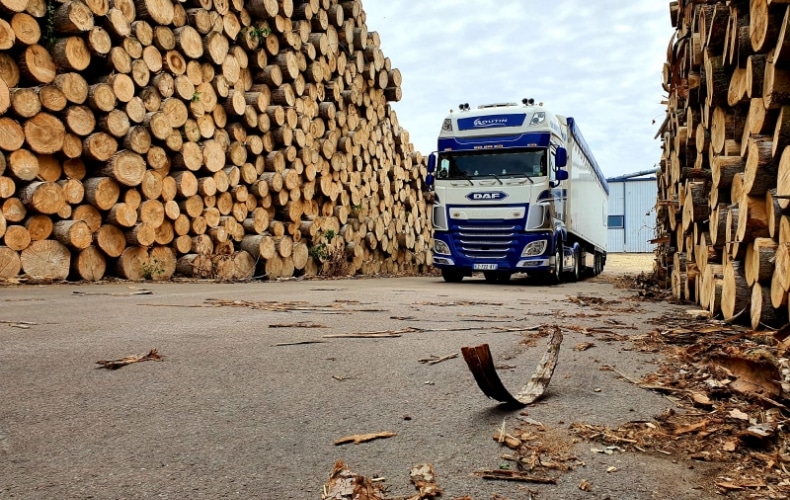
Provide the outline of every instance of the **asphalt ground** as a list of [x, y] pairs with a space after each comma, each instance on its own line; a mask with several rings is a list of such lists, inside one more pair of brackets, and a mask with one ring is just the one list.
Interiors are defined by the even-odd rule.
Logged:
[[[505, 285], [491, 285], [478, 278], [451, 285], [436, 277], [371, 278], [223, 284], [203, 282], [157, 284], [152, 282], [0, 287], [0, 498], [48, 499], [202, 498], [317, 499], [337, 459], [358, 473], [384, 479], [391, 496], [415, 494], [408, 475], [414, 465], [432, 463], [446, 497], [525, 499], [534, 491], [539, 499], [718, 499], [709, 489], [716, 472], [677, 457], [617, 452], [609, 455], [592, 452], [601, 445], [575, 441], [567, 426], [574, 422], [616, 426], [626, 422], [646, 420], [674, 406], [672, 402], [600, 368], [607, 364], [635, 379], [654, 368], [657, 358], [635, 351], [631, 342], [589, 337], [568, 327], [601, 327], [608, 318], [621, 323], [621, 335], [640, 335], [658, 327], [650, 321], [678, 310], [675, 305], [634, 301], [634, 292], [614, 285], [619, 268], [610, 268], [600, 277], [549, 287], [518, 276]], [[559, 447], [567, 445], [583, 464], [568, 472], [555, 472], [556, 486], [486, 481], [472, 473], [500, 467], [504, 450], [491, 436], [504, 423], [511, 428], [521, 412], [500, 407], [481, 393], [459, 353], [462, 346], [489, 343], [503, 382], [514, 394], [528, 379], [545, 350], [546, 338], [529, 329], [544, 324], [562, 325], [565, 338], [554, 377], [543, 400], [527, 408], [528, 417], [543, 424]], [[135, 363], [117, 370], [104, 370], [96, 362], [146, 353], [155, 348], [164, 360]], [[569, 299], [580, 295], [620, 301], [601, 315]], [[358, 444], [334, 445], [340, 437], [383, 431], [396, 432], [394, 437]], [[401, 331], [390, 338], [335, 338], [330, 335]], [[422, 358], [458, 355], [434, 366], [419, 362]], [[593, 348], [578, 352], [572, 347], [581, 342], [593, 342]], [[578, 489], [582, 479], [592, 484], [589, 493]]]

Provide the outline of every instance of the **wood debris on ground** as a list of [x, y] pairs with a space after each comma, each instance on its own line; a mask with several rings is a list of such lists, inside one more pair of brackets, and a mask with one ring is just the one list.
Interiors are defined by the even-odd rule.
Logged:
[[454, 353], [448, 355], [439, 357], [435, 355], [431, 355], [427, 358], [424, 358], [417, 360], [421, 363], [429, 365], [434, 365], [448, 360], [457, 358], [458, 354]]
[[581, 307], [589, 308], [596, 311], [600, 311], [624, 313], [633, 313], [642, 312], [642, 309], [638, 303], [629, 300], [617, 299], [606, 299], [598, 297], [581, 295], [574, 296], [568, 296], [568, 301]]
[[657, 278], [654, 273], [643, 273], [636, 275], [624, 275], [615, 277], [609, 280], [618, 288], [623, 288], [638, 292], [635, 299], [645, 301], [659, 302], [669, 300], [672, 296], [671, 290]]
[[389, 431], [382, 432], [361, 434], [346, 436], [333, 441], [335, 445], [340, 445], [350, 443], [358, 444], [378, 439], [383, 439], [397, 436], [397, 433]]
[[464, 358], [478, 385], [486, 396], [509, 405], [520, 406], [526, 406], [536, 401], [543, 395], [556, 367], [560, 347], [563, 337], [560, 327], [554, 325], [545, 328], [551, 336], [546, 352], [540, 361], [534, 373], [520, 391], [514, 396], [505, 388], [497, 374], [488, 344], [471, 347], [462, 347], [462, 353]]
[[0, 324], [4, 324], [9, 326], [13, 328], [26, 329], [30, 329], [31, 326], [37, 325], [37, 323], [25, 321], [13, 321], [1, 320]]
[[545, 484], [556, 484], [556, 479], [533, 475], [525, 472], [497, 469], [492, 469], [490, 470], [484, 470], [476, 471], [475, 474], [487, 480], [499, 480], [523, 482]]
[[335, 301], [329, 304], [319, 305], [313, 304], [307, 301], [287, 301], [283, 302], [273, 301], [255, 301], [239, 300], [217, 299], [207, 299], [203, 302], [205, 307], [239, 307], [257, 310], [262, 310], [280, 312], [307, 312], [327, 314], [343, 314], [349, 312], [386, 312], [385, 309], [361, 307], [367, 305], [357, 301]]
[[418, 491], [417, 495], [409, 498], [408, 500], [418, 500], [439, 497], [443, 495], [443, 491], [436, 482], [435, 472], [432, 464], [422, 464], [412, 468], [410, 472], [410, 479]]
[[512, 465], [500, 466], [500, 471], [478, 471], [477, 474], [486, 479], [493, 479], [550, 484], [556, 484], [557, 479], [554, 473], [571, 471], [584, 464], [573, 452], [574, 441], [565, 430], [548, 428], [527, 416], [525, 411], [517, 419], [517, 425], [512, 429], [508, 430], [505, 423], [493, 434], [493, 439], [510, 450], [499, 457]]
[[157, 349], [151, 349], [146, 355], [134, 355], [115, 360], [108, 361], [104, 360], [97, 361], [96, 364], [102, 365], [99, 368], [115, 370], [130, 364], [148, 361], [161, 361], [165, 358], [158, 353]]
[[461, 301], [437, 302], [419, 302], [415, 305], [425, 306], [448, 307], [459, 307], [482, 306], [502, 306], [505, 304], [500, 302], [478, 301], [469, 301], [459, 300]]
[[146, 289], [141, 289], [137, 290], [134, 290], [130, 292], [88, 292], [77, 290], [71, 292], [75, 295], [82, 296], [132, 296], [153, 295], [153, 291]]
[[[410, 472], [410, 479], [417, 491], [415, 495], [404, 497], [392, 497], [387, 494], [387, 488], [383, 483], [385, 478], [370, 478], [353, 472], [339, 459], [335, 465], [327, 483], [323, 485], [321, 499], [326, 500], [423, 500], [441, 497], [444, 493], [441, 487], [437, 484], [435, 471], [431, 464], [423, 464], [413, 467]], [[454, 497], [453, 500], [473, 500], [468, 496]], [[503, 497], [497, 497], [504, 500]]]
[[345, 465], [342, 461], [338, 460], [335, 465], [328, 482], [323, 487], [321, 498], [323, 500], [386, 500], [387, 498], [384, 491], [384, 487], [380, 482], [376, 482], [364, 476], [355, 473], [347, 469]]
[[790, 344], [781, 340], [783, 333], [760, 332], [695, 315], [682, 316], [666, 316], [649, 321], [658, 327], [653, 332], [631, 338], [639, 351], [665, 355], [655, 372], [636, 380], [610, 367], [603, 367], [621, 375], [629, 381], [645, 389], [660, 392], [675, 403], [676, 407], [668, 410], [649, 421], [630, 422], [615, 428], [578, 422], [569, 427], [575, 435], [586, 440], [642, 452], [654, 453], [677, 460], [705, 461], [727, 467], [727, 475], [715, 479], [714, 483], [722, 492], [748, 490], [758, 498], [790, 498], [790, 438], [785, 430], [790, 420], [789, 364], [786, 357]]
[[324, 341], [316, 340], [305, 340], [307, 341], [303, 341], [287, 342], [274, 344], [274, 347], [295, 346], [300, 345], [318, 344], [321, 343], [325, 343]]
[[448, 328], [430, 328], [408, 327], [395, 330], [384, 330], [360, 332], [331, 334], [324, 335], [323, 338], [396, 338], [408, 333], [424, 333], [447, 332], [474, 331], [479, 332], [515, 333], [534, 330], [536, 327], [478, 327]]
[[604, 328], [584, 327], [576, 325], [564, 325], [563, 328], [587, 336], [596, 338], [603, 342], [620, 342], [629, 340], [631, 337], [617, 333], [608, 328]]
[[305, 321], [306, 322], [301, 322], [285, 324], [271, 324], [267, 326], [270, 328], [296, 328], [317, 329], [328, 328], [328, 326]]

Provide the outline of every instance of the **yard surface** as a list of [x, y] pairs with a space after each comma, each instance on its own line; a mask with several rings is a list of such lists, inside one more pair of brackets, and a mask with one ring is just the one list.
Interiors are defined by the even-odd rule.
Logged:
[[[605, 272], [596, 278], [549, 287], [518, 276], [503, 286], [487, 284], [480, 277], [449, 285], [436, 277], [286, 281], [239, 284], [120, 282], [97, 285], [8, 286], [0, 289], [0, 498], [213, 498], [318, 499], [337, 459], [364, 476], [384, 478], [392, 497], [414, 495], [408, 472], [416, 464], [431, 463], [446, 497], [528, 499], [530, 490], [551, 499], [718, 499], [711, 485], [718, 471], [680, 456], [620, 451], [578, 439], [569, 429], [573, 422], [610, 426], [649, 421], [675, 404], [620, 377], [618, 372], [636, 380], [656, 367], [657, 357], [635, 351], [627, 337], [655, 330], [654, 319], [679, 310], [675, 305], [634, 300], [634, 291], [616, 287], [619, 276], [651, 270], [653, 256], [611, 255]], [[502, 408], [482, 394], [460, 355], [460, 347], [488, 343], [505, 386], [514, 394], [528, 379], [547, 346], [539, 326], [560, 325], [565, 336], [556, 372], [544, 398], [524, 411]], [[541, 424], [540, 433], [553, 452], [572, 457], [570, 470], [544, 470], [557, 484], [527, 484], [482, 480], [475, 471], [513, 466], [500, 457], [509, 451], [491, 437], [504, 424], [509, 431], [526, 419]], [[135, 363], [116, 370], [103, 369], [97, 362], [147, 353], [154, 348], [164, 359]], [[341, 437], [387, 431], [398, 435], [359, 444], [334, 445]], [[595, 310], [587, 304], [592, 296], [612, 301], [607, 311]], [[458, 356], [433, 365], [420, 361], [454, 354]], [[596, 328], [617, 332], [617, 336], [589, 333]], [[583, 480], [590, 484], [590, 492], [579, 489]]]

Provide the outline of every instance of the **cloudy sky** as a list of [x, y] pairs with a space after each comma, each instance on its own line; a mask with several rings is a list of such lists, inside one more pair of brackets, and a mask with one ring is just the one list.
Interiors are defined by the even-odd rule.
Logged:
[[621, 0], [519, 0], [508, 2], [488, 0], [363, 0], [368, 30], [379, 32], [382, 51], [403, 74], [403, 100], [393, 104], [401, 125], [409, 131], [411, 140], [419, 151], [428, 153], [436, 149], [436, 139], [443, 119], [450, 109], [467, 102], [474, 108], [480, 104], [499, 102], [520, 102], [522, 98], [531, 97], [556, 113], [575, 118], [605, 175], [611, 177], [655, 168], [660, 158], [660, 140], [653, 139], [665, 115], [662, 69], [673, 28], [670, 21], [668, 0], [641, 0], [625, 2]]

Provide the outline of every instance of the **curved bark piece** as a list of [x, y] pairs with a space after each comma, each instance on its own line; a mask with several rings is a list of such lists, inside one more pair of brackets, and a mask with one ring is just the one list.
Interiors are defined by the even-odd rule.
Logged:
[[547, 350], [537, 366], [536, 370], [524, 387], [514, 396], [505, 388], [497, 374], [488, 343], [472, 347], [462, 347], [462, 353], [464, 358], [478, 385], [486, 396], [508, 405], [523, 407], [533, 403], [541, 397], [549, 383], [556, 367], [560, 347], [563, 337], [560, 327], [555, 325], [548, 328], [552, 331]]

